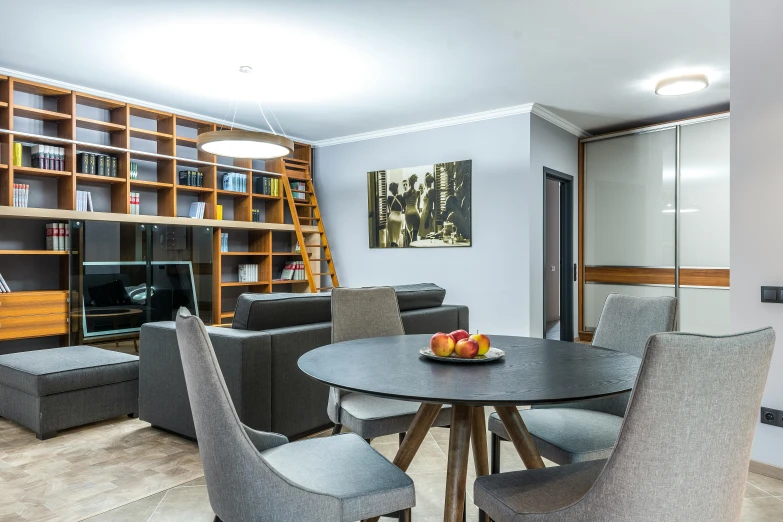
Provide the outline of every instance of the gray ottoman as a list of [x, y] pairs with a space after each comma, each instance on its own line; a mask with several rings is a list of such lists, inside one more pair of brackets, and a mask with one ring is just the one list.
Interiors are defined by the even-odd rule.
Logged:
[[36, 432], [37, 438], [43, 440], [55, 436], [58, 430], [82, 425], [126, 414], [134, 417], [138, 415], [138, 357], [88, 346], [67, 347], [0, 355], [0, 415]]

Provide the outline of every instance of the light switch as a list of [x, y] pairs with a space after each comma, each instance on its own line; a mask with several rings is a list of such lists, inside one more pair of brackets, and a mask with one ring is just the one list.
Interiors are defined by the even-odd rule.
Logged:
[[763, 286], [761, 288], [761, 302], [766, 302], [783, 303], [783, 287]]

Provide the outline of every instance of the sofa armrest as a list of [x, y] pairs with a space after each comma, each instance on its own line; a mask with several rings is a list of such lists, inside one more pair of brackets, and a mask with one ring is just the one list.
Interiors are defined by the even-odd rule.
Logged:
[[[176, 335], [175, 322], [146, 323], [141, 327], [140, 339], [139, 388], [140, 418], [158, 427], [193, 438], [196, 436]], [[267, 431], [271, 429], [272, 410], [271, 405], [271, 339], [267, 333], [214, 327], [207, 326], [207, 330], [233, 403], [241, 420], [252, 429]]]

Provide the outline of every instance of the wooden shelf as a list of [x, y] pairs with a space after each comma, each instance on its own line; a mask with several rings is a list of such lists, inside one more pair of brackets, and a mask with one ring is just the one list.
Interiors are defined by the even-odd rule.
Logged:
[[104, 132], [111, 132], [124, 131], [127, 126], [114, 123], [91, 119], [77, 116], [76, 119], [76, 127]]
[[197, 140], [194, 138], [190, 138], [177, 136], [176, 140], [177, 144], [177, 145], [190, 147], [193, 148], [197, 148]]
[[46, 97], [56, 97], [65, 96], [71, 94], [71, 91], [64, 89], [26, 80], [15, 79], [13, 86], [15, 91], [28, 93]]
[[220, 317], [221, 319], [232, 318], [234, 317], [235, 313], [236, 312], [221, 312]]
[[160, 120], [170, 118], [174, 115], [153, 109], [133, 105], [129, 105], [130, 115], [147, 119]]
[[184, 185], [177, 185], [177, 190], [185, 192], [206, 193], [211, 193], [214, 189], [203, 187], [192, 186]]
[[254, 286], [267, 285], [270, 283], [268, 282], [220, 282], [221, 287], [233, 287]]
[[310, 283], [306, 279], [304, 280], [274, 280], [270, 283], [274, 285], [285, 284], [298, 284], [302, 283], [306, 284]]
[[160, 189], [166, 189], [173, 188], [173, 185], [169, 183], [163, 183], [155, 181], [148, 181], [144, 180], [132, 179], [130, 181], [131, 187], [143, 188]]
[[66, 255], [70, 253], [69, 251], [41, 250], [0, 250], [0, 255]]
[[301, 252], [274, 252], [270, 255], [277, 256], [302, 256]]
[[220, 252], [221, 256], [267, 256], [270, 254], [267, 252], [244, 252], [230, 251], [228, 252]]
[[130, 135], [132, 138], [136, 138], [155, 141], [165, 141], [170, 140], [174, 137], [171, 134], [163, 133], [156, 131], [134, 128], [130, 128]]
[[4, 170], [8, 168], [8, 165], [4, 164], [1, 164], [0, 162], [0, 170]]
[[111, 110], [125, 107], [125, 103], [107, 99], [83, 93], [75, 93], [76, 103], [80, 105], [94, 107], [102, 109]]
[[241, 197], [248, 196], [251, 194], [244, 192], [240, 192], [220, 189], [216, 189], [216, 194], [221, 195], [236, 197]]
[[280, 200], [282, 198], [279, 196], [273, 196], [262, 194], [253, 193], [252, 196], [256, 199]]
[[0, 108], [4, 108], [8, 107], [8, 103], [6, 102], [0, 101]]
[[14, 166], [13, 169], [15, 174], [30, 175], [34, 176], [51, 177], [67, 177], [71, 175], [71, 171], [61, 171], [21, 166]]
[[63, 121], [72, 119], [71, 115], [52, 111], [17, 105], [15, 104], [13, 108], [14, 117], [20, 117], [37, 120], [46, 121]]
[[127, 181], [124, 178], [94, 175], [92, 174], [76, 173], [77, 181], [88, 182], [92, 183], [113, 184], [123, 184]]

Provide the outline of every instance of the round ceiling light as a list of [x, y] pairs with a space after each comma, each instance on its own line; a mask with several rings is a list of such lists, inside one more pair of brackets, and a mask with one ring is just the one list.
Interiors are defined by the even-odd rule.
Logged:
[[709, 83], [706, 75], [702, 74], [689, 75], [670, 78], [662, 80], [656, 85], [655, 93], [664, 96], [673, 96], [687, 94], [699, 91], [708, 87]]
[[212, 131], [197, 135], [197, 145], [199, 149], [209, 154], [220, 156], [243, 159], [271, 159], [286, 156], [292, 152], [294, 148], [293, 141], [286, 137], [267, 133], [233, 129], [229, 130]]

